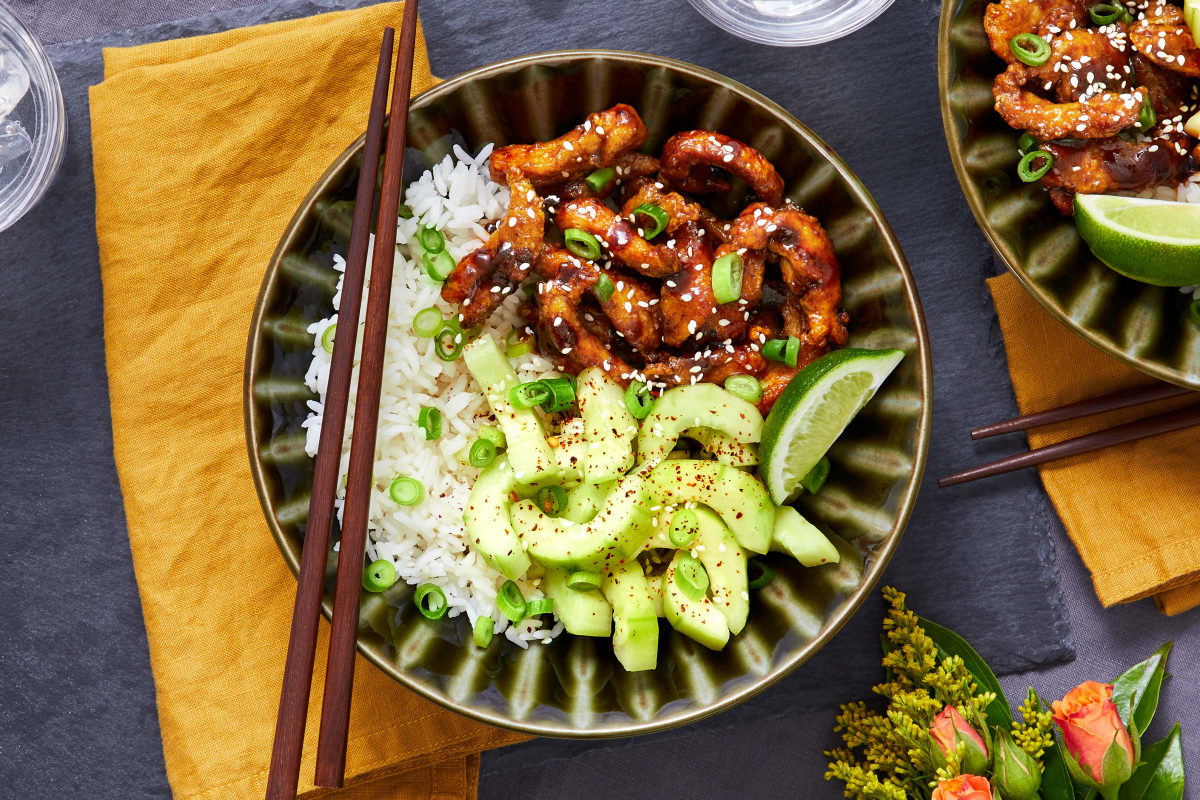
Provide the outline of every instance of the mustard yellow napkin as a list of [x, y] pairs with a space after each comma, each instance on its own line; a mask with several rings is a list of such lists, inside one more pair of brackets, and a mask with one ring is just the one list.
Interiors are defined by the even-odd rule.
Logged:
[[[1192, 428], [1051, 463], [1039, 468], [1045, 487], [1093, 579], [1096, 593], [1104, 606], [1154, 596], [1159, 608], [1169, 615], [1200, 605], [1200, 537], [1196, 536], [1195, 521], [1200, 510], [1200, 459], [1200, 428]], [[1031, 413], [1149, 382], [1148, 377], [1100, 352], [1057, 321], [1026, 292], [1011, 273], [988, 280], [1003, 334], [1016, 399], [1022, 413]], [[1040, 447], [1137, 418], [1157, 414], [1194, 401], [1178, 399], [1029, 431], [1030, 447]]]
[[[248, 321], [268, 259], [293, 211], [331, 160], [364, 129], [383, 27], [399, 27], [402, 5], [390, 4], [188, 39], [105, 51], [105, 80], [90, 93], [96, 192], [96, 212], [105, 304], [105, 330], [116, 461], [125, 502], [131, 548], [145, 618], [168, 776], [177, 800], [220, 800], [263, 797], [295, 585], [264, 524], [249, 472], [242, 425], [242, 368]], [[363, 660], [356, 669], [347, 772], [346, 798], [473, 798], [480, 750], [522, 738], [462, 718], [412, 695]], [[324, 796], [311, 785], [327, 639], [322, 623], [301, 777], [303, 797]], [[414, 93], [433, 84], [423, 41], [418, 33]]]

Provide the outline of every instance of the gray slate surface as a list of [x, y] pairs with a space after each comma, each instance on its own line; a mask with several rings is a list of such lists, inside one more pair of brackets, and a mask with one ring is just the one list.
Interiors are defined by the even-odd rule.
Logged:
[[[28, 0], [15, 4], [47, 42], [103, 34], [103, 38], [51, 47], [67, 97], [72, 135], [67, 163], [51, 194], [26, 220], [0, 236], [10, 282], [0, 299], [5, 336], [0, 337], [0, 493], [5, 554], [0, 571], [10, 604], [0, 623], [0, 794], [17, 798], [137, 798], [168, 797], [140, 614], [111, 454], [85, 88], [100, 79], [99, 46], [170, 38], [312, 12], [333, 2], [289, 2], [271, 7], [220, 11], [200, 20], [112, 35], [114, 28], [238, 5], [180, 0], [117, 3]], [[422, 15], [435, 73], [447, 76], [512, 54], [597, 45], [648, 51], [692, 61], [736, 78], [776, 99], [825, 137], [865, 180], [900, 236], [920, 285], [934, 343], [936, 407], [931, 478], [1022, 443], [969, 444], [967, 428], [1014, 411], [1000, 337], [983, 280], [993, 270], [990, 252], [966, 209], [945, 153], [937, 107], [935, 67], [936, 0], [903, 0], [869, 28], [843, 41], [815, 49], [781, 50], [743, 43], [708, 25], [680, 0], [599, 4], [495, 0], [483, 15], [467, 0], [424, 3]], [[918, 609], [962, 631], [1006, 673], [1040, 668], [1080, 654], [1076, 663], [1005, 680], [1011, 694], [1031, 679], [1052, 696], [1086, 677], [1107, 677], [1175, 636], [1175, 676], [1160, 718], [1200, 724], [1200, 709], [1184, 707], [1185, 687], [1196, 687], [1200, 631], [1189, 630], [1188, 618], [1165, 620], [1148, 604], [1100, 611], [1084, 571], [1031, 472], [940, 492], [929, 481], [887, 580], [907, 589]], [[680, 792], [697, 798], [762, 797], [809, 791], [830, 799], [840, 792], [820, 780], [835, 701], [864, 695], [873, 681], [880, 604], [874, 600], [825, 651], [779, 686], [738, 709], [680, 732], [601, 745], [543, 740], [485, 755], [481, 798], [654, 797]]]

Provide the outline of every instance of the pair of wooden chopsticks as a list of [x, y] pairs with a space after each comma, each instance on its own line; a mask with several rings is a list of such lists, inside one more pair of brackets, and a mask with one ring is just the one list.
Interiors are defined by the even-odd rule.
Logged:
[[[1200, 405], [1191, 405], [1181, 409], [1119, 425], [1005, 458], [938, 479], [938, 487], [944, 487], [963, 483], [1098, 450], [1111, 446], [1159, 435], [1200, 424]], [[974, 440], [1070, 420], [1190, 394], [1192, 390], [1164, 383], [1155, 384], [1122, 391], [975, 429], [970, 434]]]
[[355, 348], [383, 131], [388, 127], [356, 404], [356, 417], [353, 431], [315, 775], [317, 786], [337, 788], [343, 785], [365, 541], [376, 436], [399, 201], [402, 188], [403, 161], [416, 32], [417, 0], [406, 0], [391, 96], [390, 122], [387, 126], [388, 76], [392, 60], [394, 31], [390, 27], [384, 30], [371, 104], [342, 288], [339, 319], [351, 321], [339, 327], [334, 344], [317, 457], [266, 792], [266, 800], [291, 800], [296, 797], [325, 571]]

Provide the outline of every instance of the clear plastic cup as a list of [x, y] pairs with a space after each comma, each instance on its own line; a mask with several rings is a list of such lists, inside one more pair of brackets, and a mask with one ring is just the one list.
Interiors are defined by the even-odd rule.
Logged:
[[31, 33], [6, 4], [0, 1], [0, 230], [7, 229], [36, 204], [53, 181], [62, 163], [66, 140], [66, 114], [60, 85], [54, 70], [44, 50]]
[[714, 24], [739, 37], [764, 44], [780, 46], [805, 46], [823, 43], [848, 35], [872, 21], [886, 10], [894, 0], [689, 0], [692, 6]]

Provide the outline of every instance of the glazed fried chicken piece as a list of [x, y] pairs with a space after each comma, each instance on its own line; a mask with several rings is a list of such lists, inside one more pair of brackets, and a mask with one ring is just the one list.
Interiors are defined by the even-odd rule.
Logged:
[[622, 195], [621, 216], [633, 220], [633, 210], [646, 203], [651, 203], [663, 209], [668, 215], [667, 233], [672, 233], [681, 226], [689, 222], [698, 221], [706, 233], [715, 244], [727, 241], [730, 224], [723, 221], [710, 211], [699, 204], [684, 197], [677, 192], [669, 191], [661, 182], [648, 178], [640, 178], [627, 184]]
[[541, 199], [532, 186], [519, 171], [513, 170], [506, 175], [511, 191], [508, 211], [484, 244], [461, 259], [443, 285], [441, 295], [445, 301], [460, 304], [460, 325], [467, 328], [483, 323], [528, 274], [541, 253], [545, 224], [545, 218]]
[[1052, 199], [1063, 214], [1073, 214], [1073, 197], [1075, 193], [1096, 194], [1124, 191], [1135, 192], [1159, 185], [1175, 183], [1186, 178], [1194, 165], [1188, 150], [1191, 140], [1182, 134], [1168, 134], [1148, 142], [1134, 143], [1118, 137], [1092, 140], [1076, 145], [1052, 142], [1040, 146], [1055, 157], [1050, 171], [1040, 181], [1050, 190]]
[[1142, 13], [1129, 32], [1130, 43], [1142, 56], [1161, 67], [1195, 78], [1200, 77], [1200, 48], [1185, 21], [1183, 11], [1179, 6], [1171, 5], [1162, 0], [1155, 0]]
[[800, 338], [803, 346], [820, 349], [844, 344], [847, 338], [843, 316], [839, 310], [841, 299], [840, 269], [829, 237], [817, 220], [798, 208], [789, 206], [776, 210], [762, 203], [755, 203], [747, 207], [734, 223], [730, 246], [752, 250], [766, 250], [779, 257], [781, 272], [789, 294], [797, 298], [805, 320], [805, 329]]
[[559, 363], [563, 368], [577, 372], [588, 366], [600, 367], [614, 380], [626, 386], [636, 369], [616, 349], [611, 342], [592, 330], [582, 318], [585, 295], [594, 285], [599, 276], [596, 266], [592, 262], [577, 258], [565, 250], [555, 249], [543, 257], [551, 262], [542, 268], [548, 272], [553, 268], [553, 275], [539, 282], [536, 296], [537, 304], [537, 329], [539, 338], [543, 343], [542, 352]]
[[710, 131], [693, 130], [677, 134], [667, 141], [662, 152], [660, 174], [665, 180], [684, 191], [697, 194], [726, 191], [732, 186], [722, 173], [728, 172], [739, 177], [751, 186], [760, 201], [773, 205], [782, 204], [783, 181], [771, 163], [755, 149], [734, 138]]
[[688, 355], [660, 355], [646, 365], [643, 371], [647, 384], [657, 388], [666, 388], [703, 382], [722, 383], [730, 376], [740, 374], [759, 376], [767, 372], [767, 361], [756, 346], [751, 344], [729, 345], [714, 344], [707, 348]]
[[491, 155], [490, 172], [493, 180], [505, 182], [511, 170], [516, 169], [525, 175], [534, 186], [541, 187], [557, 185], [576, 177], [582, 177], [599, 168], [614, 167], [622, 156], [640, 147], [647, 135], [645, 125], [635, 109], [625, 104], [617, 104], [609, 109], [589, 115], [582, 124], [553, 140], [532, 144], [515, 144], [496, 149]]
[[598, 192], [586, 183], [586, 176], [572, 179], [553, 190], [552, 194], [562, 199], [568, 199], [580, 197], [604, 197], [609, 195], [623, 183], [641, 179], [656, 174], [659, 169], [659, 160], [653, 156], [637, 152], [631, 152], [621, 155], [613, 166], [614, 173], [613, 178]]
[[1136, 79], [1147, 88], [1152, 105], [1159, 118], [1182, 116], [1186, 119], [1196, 109], [1196, 82], [1181, 73], [1161, 68], [1135, 51], [1131, 63]]
[[680, 270], [663, 281], [660, 292], [664, 322], [663, 339], [667, 345], [677, 347], [692, 337], [702, 338], [704, 330], [717, 310], [712, 284], [713, 249], [695, 221], [690, 221], [676, 232], [678, 251], [680, 255]]
[[[1119, 48], [1109, 34], [1090, 29], [1072, 29], [1054, 37], [1051, 43], [1051, 56], [1045, 64], [1031, 70], [1033, 77], [1030, 83], [1047, 91], [1054, 91], [1060, 103], [1070, 103], [1105, 91], [1119, 93], [1128, 91], [1133, 77], [1128, 50], [1123, 43]], [[1124, 25], [1117, 23], [1109, 27], [1119, 39], [1124, 37]]]
[[995, 109], [1011, 127], [1029, 132], [1042, 141], [1063, 138], [1103, 138], [1115, 135], [1138, 121], [1147, 91], [1143, 86], [1131, 92], [1100, 92], [1077, 102], [1055, 103], [1041, 97], [1025, 88], [1026, 84], [1036, 79], [1036, 72], [1020, 64], [1013, 64], [997, 77], [994, 84]]
[[660, 278], [671, 275], [679, 269], [679, 253], [669, 244], [655, 246], [637, 233], [633, 225], [599, 201], [591, 198], [577, 198], [563, 202], [555, 214], [555, 224], [562, 230], [573, 228], [582, 230], [595, 236], [609, 251], [615, 259], [631, 269], [648, 277]]
[[1010, 46], [1011, 38], [1023, 33], [1054, 34], [1071, 29], [1085, 27], [1087, 22], [1087, 3], [1083, 0], [1003, 0], [989, 4], [984, 15], [984, 26], [992, 49], [995, 54], [1010, 64], [1021, 63], [1013, 56]]

